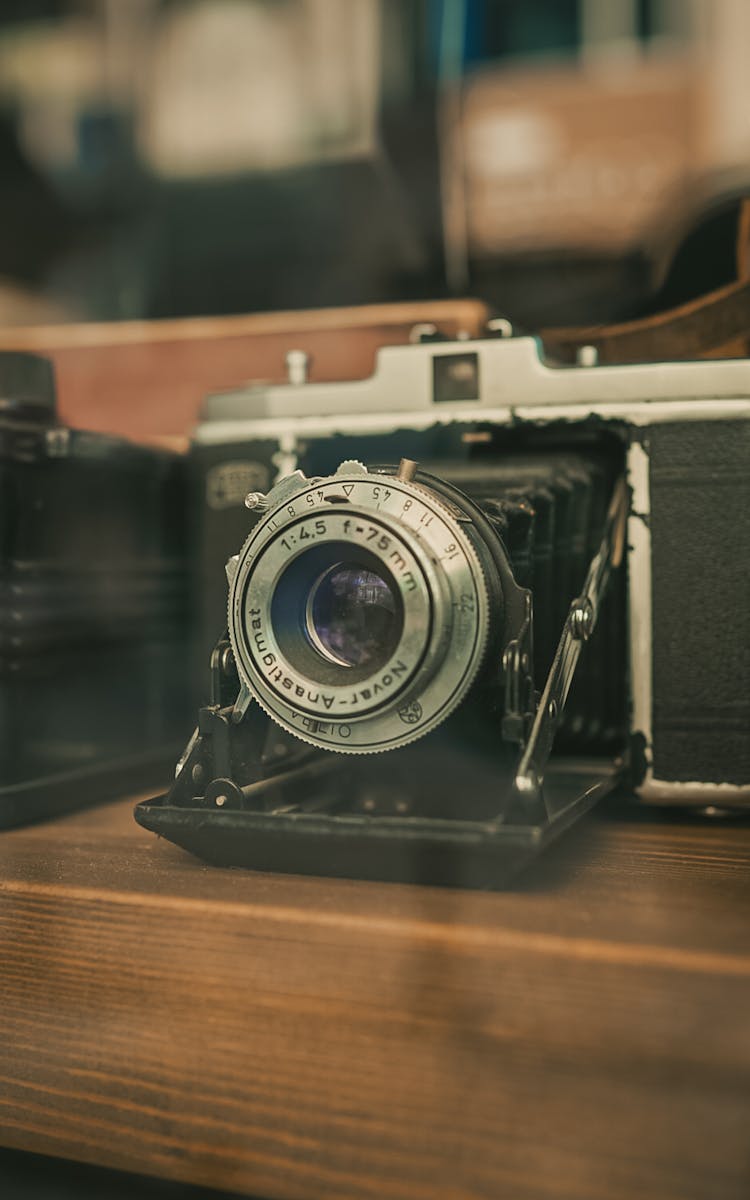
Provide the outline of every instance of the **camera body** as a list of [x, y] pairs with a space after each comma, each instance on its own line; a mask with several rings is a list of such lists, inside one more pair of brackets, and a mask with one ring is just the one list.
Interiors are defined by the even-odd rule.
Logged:
[[184, 466], [180, 455], [61, 425], [57, 417], [54, 374], [50, 361], [29, 353], [0, 353], [0, 828], [22, 824], [121, 793], [125, 783], [142, 788], [161, 776], [179, 748], [185, 721], [186, 551], [184, 512]]
[[[537, 338], [502, 336], [446, 341], [428, 332], [409, 345], [384, 347], [369, 379], [312, 384], [297, 363], [287, 384], [251, 387], [209, 398], [191, 456], [202, 524], [194, 573], [198, 657], [204, 659], [227, 619], [220, 569], [228, 559], [228, 632], [212, 655], [213, 691], [168, 798], [138, 811], [138, 820], [211, 859], [297, 870], [495, 885], [626, 771], [635, 794], [645, 802], [731, 809], [750, 804], [750, 631], [748, 627], [750, 364], [744, 360], [601, 366], [584, 349], [575, 366], [550, 361]], [[381, 697], [356, 655], [367, 652], [371, 632], [382, 643], [392, 625], [396, 639], [379, 662]], [[431, 569], [446, 577], [427, 581], [431, 601], [420, 609], [416, 595]], [[304, 792], [305, 821], [283, 822], [301, 803], [292, 788]], [[330, 659], [331, 686], [309, 690], [309, 680], [324, 684], [323, 658]], [[252, 828], [255, 850], [244, 853], [238, 830]], [[281, 645], [268, 634], [293, 628], [295, 638]], [[414, 587], [393, 580], [393, 561]], [[407, 849], [422, 846], [419, 871]], [[336, 691], [346, 677], [366, 685]], [[308, 564], [301, 575], [289, 574], [293, 562]], [[338, 677], [342, 659], [353, 674]]]
[[[626, 704], [636, 792], [642, 799], [662, 803], [741, 804], [750, 802], [750, 580], [750, 363], [740, 360], [618, 366], [556, 366], [546, 362], [538, 340], [520, 336], [461, 342], [431, 342], [382, 349], [372, 378], [347, 384], [297, 383], [212, 396], [194, 442], [200, 475], [217, 474], [217, 463], [202, 467], [204, 455], [244, 475], [232, 516], [243, 529], [237, 537], [225, 510], [204, 536], [219, 561], [231, 557], [246, 534], [247, 518], [239, 494], [247, 480], [256, 489], [299, 468], [309, 475], [330, 473], [341, 460], [392, 461], [407, 456], [439, 470], [441, 459], [484, 448], [484, 461], [506, 461], [517, 451], [519, 431], [567, 435], [566, 445], [576, 447], [576, 431], [588, 445], [595, 431], [620, 440], [631, 499], [628, 518], [626, 657], [617, 683]], [[217, 625], [214, 606], [208, 638], [215, 641]], [[220, 581], [218, 604], [225, 607]]]

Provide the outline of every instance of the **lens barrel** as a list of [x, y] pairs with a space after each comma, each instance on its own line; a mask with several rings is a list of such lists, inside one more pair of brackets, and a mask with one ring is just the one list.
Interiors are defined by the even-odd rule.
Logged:
[[371, 753], [396, 748], [419, 738], [442, 722], [464, 697], [477, 676], [487, 648], [491, 624], [498, 616], [496, 580], [487, 581], [487, 570], [462, 513], [424, 485], [346, 465], [341, 474], [318, 480], [286, 479], [240, 552], [229, 595], [229, 632], [240, 676], [248, 691], [280, 726], [315, 746], [346, 753]]

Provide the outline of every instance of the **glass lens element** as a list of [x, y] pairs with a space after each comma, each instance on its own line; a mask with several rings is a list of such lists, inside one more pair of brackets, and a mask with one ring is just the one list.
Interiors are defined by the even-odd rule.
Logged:
[[367, 666], [386, 659], [398, 642], [401, 623], [396, 596], [390, 584], [378, 574], [354, 563], [341, 562], [333, 566], [320, 577], [311, 593], [307, 608], [307, 631], [309, 639], [318, 651], [337, 664], [353, 667]]

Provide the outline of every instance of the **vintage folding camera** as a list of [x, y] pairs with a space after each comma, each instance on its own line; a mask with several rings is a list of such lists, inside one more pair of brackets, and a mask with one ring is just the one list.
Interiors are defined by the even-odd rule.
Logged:
[[[748, 626], [750, 364], [743, 360], [601, 366], [584, 350], [574, 366], [550, 359], [536, 337], [513, 337], [501, 322], [484, 339], [449, 341], [428, 336], [381, 350], [372, 377], [349, 383], [308, 383], [298, 357], [289, 383], [211, 397], [196, 435], [192, 465], [205, 496], [194, 581], [200, 618], [197, 639], [208, 664], [206, 623], [213, 624], [208, 695], [168, 795], [137, 807], [138, 822], [212, 861], [275, 870], [488, 887], [498, 886], [622, 778], [642, 801], [726, 810], [750, 804], [750, 640]], [[217, 582], [225, 559], [229, 595]]]

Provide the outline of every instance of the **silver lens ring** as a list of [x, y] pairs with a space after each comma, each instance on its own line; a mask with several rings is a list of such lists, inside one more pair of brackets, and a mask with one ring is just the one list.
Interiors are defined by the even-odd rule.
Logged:
[[[419, 738], [445, 719], [467, 692], [482, 661], [490, 622], [486, 582], [475, 550], [459, 524], [437, 496], [416, 484], [360, 473], [301, 483], [298, 491], [266, 515], [251, 534], [240, 553], [229, 597], [229, 632], [240, 676], [253, 696], [277, 723], [309, 744], [344, 753], [371, 753], [395, 748]], [[382, 584], [381, 594], [394, 597], [388, 608], [392, 643], [384, 647], [383, 655], [352, 668], [321, 653], [309, 636], [310, 596], [322, 577], [351, 563]]]

